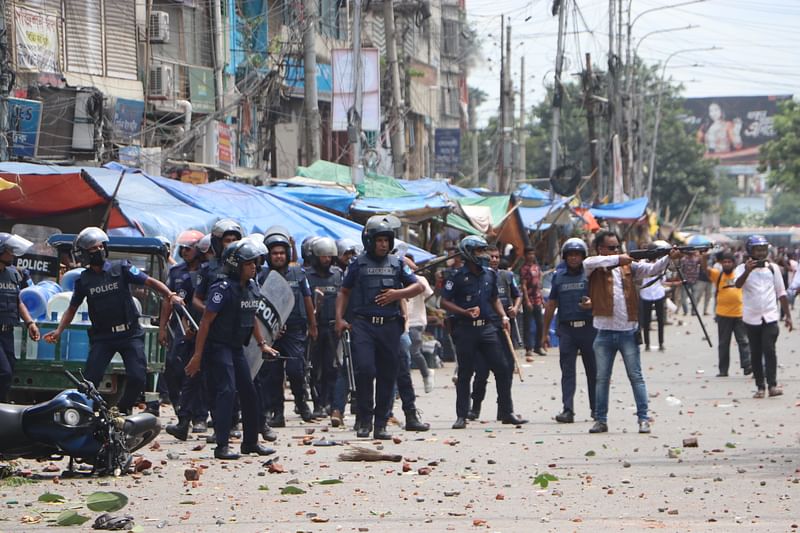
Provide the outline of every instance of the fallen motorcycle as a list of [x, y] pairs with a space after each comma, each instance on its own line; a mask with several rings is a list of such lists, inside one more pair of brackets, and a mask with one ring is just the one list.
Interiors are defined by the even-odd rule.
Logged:
[[14, 459], [59, 460], [69, 456], [70, 461], [68, 469], [72, 473], [76, 462], [92, 465], [92, 475], [118, 475], [127, 473], [131, 465], [131, 453], [145, 446], [157, 436], [161, 429], [158, 418], [148, 413], [121, 416], [115, 408], [110, 408], [93, 384], [82, 376], [78, 379], [68, 371], [64, 371], [68, 378], [75, 384], [76, 388], [63, 391], [50, 400], [39, 404], [26, 406], [0, 403], [0, 459]]

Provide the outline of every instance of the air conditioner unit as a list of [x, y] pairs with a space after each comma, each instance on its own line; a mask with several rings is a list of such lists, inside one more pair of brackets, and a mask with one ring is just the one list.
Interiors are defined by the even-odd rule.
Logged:
[[155, 65], [150, 69], [149, 86], [149, 98], [165, 100], [174, 98], [174, 88], [175, 86], [173, 72], [173, 67], [170, 65]]
[[169, 42], [169, 13], [162, 11], [153, 11], [150, 16], [149, 27], [149, 41], [152, 43], [165, 43]]

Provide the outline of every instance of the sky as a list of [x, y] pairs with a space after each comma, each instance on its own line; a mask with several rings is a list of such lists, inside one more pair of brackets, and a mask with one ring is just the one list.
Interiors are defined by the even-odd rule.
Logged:
[[[678, 52], [667, 62], [666, 77], [683, 84], [685, 97], [791, 94], [800, 95], [800, 0], [710, 0], [648, 12], [654, 8], [686, 3], [690, 0], [622, 0], [624, 10], [631, 4], [632, 46], [647, 63], [662, 64], [674, 53]], [[469, 72], [469, 86], [480, 88], [489, 95], [488, 101], [478, 109], [478, 125], [485, 125], [489, 118], [496, 115], [499, 104], [500, 27], [502, 13], [512, 28], [512, 73], [516, 92], [520, 88], [520, 57], [525, 56], [525, 104], [527, 109], [543, 100], [546, 86], [552, 85], [556, 53], [558, 18], [551, 15], [552, 0], [466, 0], [467, 19], [481, 38], [483, 60]], [[563, 79], [579, 80], [575, 75], [583, 68], [585, 53], [591, 53], [594, 65], [606, 65], [609, 45], [609, 0], [561, 0], [567, 2], [567, 30]], [[682, 51], [691, 49], [707, 49], [714, 46], [716, 50]], [[519, 95], [514, 100], [519, 115]], [[626, 45], [623, 40], [623, 61]]]

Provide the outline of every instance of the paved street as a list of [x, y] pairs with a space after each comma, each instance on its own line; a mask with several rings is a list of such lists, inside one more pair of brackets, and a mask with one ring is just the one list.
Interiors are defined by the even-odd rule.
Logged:
[[[411, 434], [392, 428], [401, 441], [383, 443], [383, 451], [404, 456], [403, 462], [352, 463], [336, 460], [346, 447], [303, 446], [303, 437], [354, 440], [354, 433], [320, 424], [303, 424], [294, 415], [276, 443], [278, 462], [286, 473], [270, 473], [256, 457], [229, 463], [212, 460], [210, 444], [182, 443], [162, 433], [157, 450], [145, 449], [142, 455], [154, 465], [142, 475], [111, 479], [43, 481], [12, 488], [0, 486], [0, 531], [42, 531], [59, 512], [97, 490], [123, 492], [131, 501], [125, 509], [145, 531], [358, 531], [577, 531], [793, 531], [800, 525], [800, 364], [797, 354], [800, 334], [782, 331], [779, 343], [779, 381], [786, 391], [783, 397], [753, 400], [754, 384], [734, 367], [729, 378], [716, 378], [716, 352], [702, 342], [698, 325], [668, 326], [666, 353], [643, 353], [643, 362], [654, 423], [652, 435], [638, 435], [631, 391], [619, 357], [612, 382], [609, 434], [589, 435], [588, 406], [584, 389], [578, 389], [576, 424], [559, 425], [551, 418], [561, 409], [557, 349], [523, 367], [525, 382], [513, 385], [516, 410], [532, 421], [518, 430], [486, 419], [494, 410], [493, 400], [484, 404], [484, 421], [459, 432], [453, 430], [455, 392], [451, 382], [452, 366], [437, 371], [437, 388], [430, 394], [420, 393], [418, 404], [433, 427], [429, 433]], [[45, 491], [61, 494], [68, 504], [46, 504], [35, 501]], [[558, 477], [545, 490], [533, 483], [538, 473]], [[200, 482], [184, 482], [184, 469], [201, 468]], [[23, 517], [34, 517], [41, 511], [45, 520], [36, 525], [22, 523]], [[280, 495], [286, 486], [296, 486], [306, 493]], [[41, 474], [46, 464], [24, 463], [25, 467]], [[683, 447], [683, 439], [696, 437], [698, 447]], [[706, 317], [716, 347], [716, 325]], [[361, 444], [374, 449], [378, 444], [366, 439]], [[314, 483], [335, 478], [340, 484]], [[98, 516], [84, 507], [81, 514]], [[418, 372], [413, 379], [422, 391]], [[578, 384], [585, 383], [581, 368]]]

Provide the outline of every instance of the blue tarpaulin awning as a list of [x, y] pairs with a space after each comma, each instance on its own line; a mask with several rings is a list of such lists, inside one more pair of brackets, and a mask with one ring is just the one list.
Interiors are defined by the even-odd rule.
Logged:
[[400, 179], [398, 181], [404, 189], [411, 193], [423, 196], [427, 196], [435, 194], [440, 194], [445, 196], [452, 200], [468, 197], [480, 197], [477, 193], [465, 188], [456, 186], [451, 184], [446, 180], [426, 178], [411, 180]]
[[289, 197], [300, 201], [309, 204], [345, 215], [349, 212], [350, 206], [356, 198], [356, 194], [343, 189], [310, 187], [258, 186], [259, 190], [283, 197]]
[[594, 217], [608, 219], [623, 219], [628, 220], [633, 219], [637, 219], [644, 215], [648, 204], [648, 197], [643, 197], [623, 202], [610, 204], [606, 204], [591, 208], [590, 211]]
[[553, 220], [550, 220], [562, 211], [562, 207], [566, 204], [566, 200], [558, 200], [550, 204], [543, 205], [539, 207], [528, 207], [520, 206], [518, 209], [524, 227], [529, 230], [540, 230], [548, 228]]

